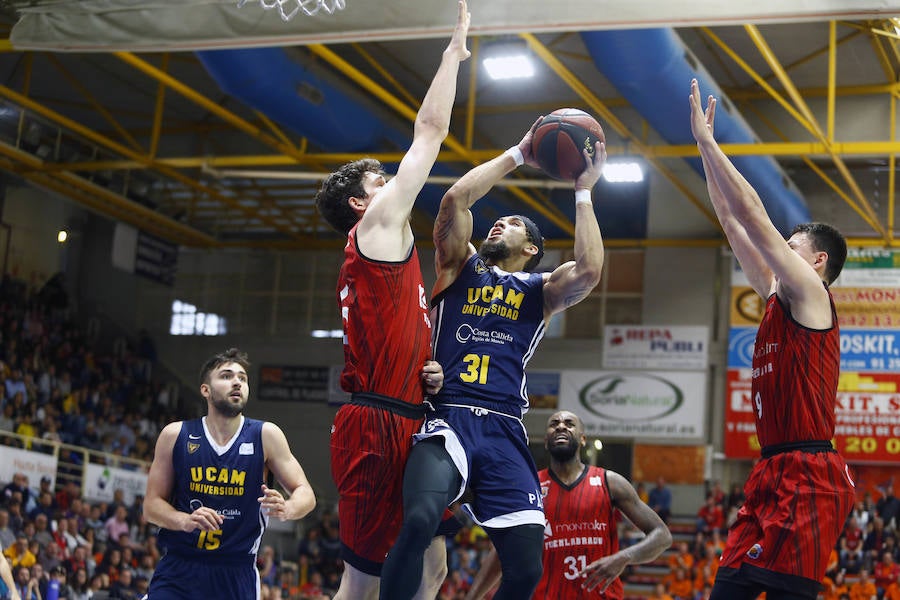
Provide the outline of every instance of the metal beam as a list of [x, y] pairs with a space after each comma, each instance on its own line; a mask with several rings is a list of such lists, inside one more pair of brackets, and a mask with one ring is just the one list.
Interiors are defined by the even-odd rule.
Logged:
[[[654, 157], [646, 152], [647, 145], [633, 134], [594, 93], [589, 90], [585, 84], [561, 63], [551, 51], [547, 48], [532, 34], [523, 33], [519, 36], [525, 39], [531, 49], [566, 83], [581, 97], [594, 113], [602, 118], [608, 127], [612, 127], [623, 138], [630, 141], [629, 150], [643, 156], [715, 226], [720, 227], [718, 220], [708, 207], [706, 201], [701, 199], [690, 189], [669, 169]], [[608, 154], [613, 155], [611, 149], [607, 148]]]

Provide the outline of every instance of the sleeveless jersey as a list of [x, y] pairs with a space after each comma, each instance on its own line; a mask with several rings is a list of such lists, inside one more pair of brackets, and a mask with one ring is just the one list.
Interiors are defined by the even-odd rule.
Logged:
[[424, 396], [420, 375], [424, 362], [430, 358], [431, 324], [427, 313], [428, 309], [418, 256], [414, 245], [405, 261], [399, 262], [382, 262], [365, 258], [356, 244], [356, 226], [350, 231], [344, 252], [345, 258], [339, 274], [337, 293], [343, 321], [345, 366], [341, 376], [341, 387], [348, 392], [371, 392], [414, 404], [422, 404]]
[[594, 561], [617, 552], [619, 548], [617, 533], [617, 513], [608, 490], [606, 471], [600, 467], [588, 466], [577, 480], [570, 486], [561, 483], [554, 473], [546, 469], [538, 472], [546, 519], [543, 559], [543, 575], [533, 596], [534, 600], [620, 599], [624, 597], [623, 583], [618, 577], [602, 595], [596, 587], [591, 593], [582, 588], [583, 578], [576, 574]]
[[434, 337], [434, 358], [443, 366], [445, 379], [437, 401], [454, 402], [454, 398], [478, 399], [519, 416], [528, 410], [525, 369], [545, 331], [543, 297], [543, 276], [539, 273], [508, 273], [495, 266], [488, 267], [476, 253], [465, 264], [454, 282], [432, 300], [432, 320], [435, 324]]
[[835, 408], [839, 369], [839, 328], [833, 300], [829, 291], [833, 325], [829, 330], [813, 330], [796, 323], [774, 293], [768, 298], [764, 315], [758, 330], [754, 349], [751, 391], [758, 439], [761, 446], [816, 440], [832, 440], [835, 430]]
[[243, 418], [242, 426], [220, 455], [207, 432], [202, 419], [184, 421], [172, 451], [174, 482], [170, 503], [179, 511], [190, 513], [202, 506], [212, 508], [225, 518], [220, 529], [212, 531], [195, 530], [189, 533], [161, 528], [158, 537], [160, 545], [171, 553], [196, 558], [208, 558], [213, 561], [223, 558], [244, 558], [255, 555], [268, 520], [257, 499], [261, 494], [261, 486], [264, 482], [265, 461], [262, 437], [262, 421]]

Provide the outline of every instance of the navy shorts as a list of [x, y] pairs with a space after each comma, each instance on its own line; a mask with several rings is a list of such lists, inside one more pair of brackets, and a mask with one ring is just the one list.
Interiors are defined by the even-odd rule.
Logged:
[[195, 600], [199, 598], [211, 598], [226, 600], [258, 600], [260, 596], [259, 575], [255, 565], [255, 557], [251, 556], [238, 561], [230, 560], [220, 560], [216, 557], [204, 557], [203, 561], [172, 554], [167, 554], [160, 560], [152, 577], [148, 592], [145, 598], [149, 600]]
[[433, 412], [429, 413], [420, 433], [415, 435], [416, 441], [436, 436], [443, 437], [446, 448], [462, 477], [462, 485], [455, 500], [460, 498], [467, 486], [473, 494], [474, 501], [462, 507], [479, 525], [489, 528], [503, 528], [527, 524], [545, 525], [539, 482], [534, 463], [529, 449], [525, 427], [518, 417], [474, 406], [439, 405]]

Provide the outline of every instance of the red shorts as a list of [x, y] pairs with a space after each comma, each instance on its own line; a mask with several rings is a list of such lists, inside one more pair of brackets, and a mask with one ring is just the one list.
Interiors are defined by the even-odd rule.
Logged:
[[726, 547], [720, 562], [720, 569], [738, 569], [743, 564], [782, 574], [789, 578], [775, 577], [780, 581], [788, 581], [795, 576], [819, 583], [824, 576], [827, 562], [855, 500], [855, 489], [843, 458], [835, 452], [817, 452], [790, 451], [763, 459], [754, 467], [744, 487], [746, 500], [729, 532]]
[[335, 418], [330, 443], [332, 476], [339, 493], [338, 511], [343, 560], [364, 573], [379, 576], [387, 553], [395, 541], [402, 523], [402, 483], [405, 464], [412, 446], [412, 435], [420, 430], [423, 420], [404, 417], [384, 409], [347, 404], [340, 408]]

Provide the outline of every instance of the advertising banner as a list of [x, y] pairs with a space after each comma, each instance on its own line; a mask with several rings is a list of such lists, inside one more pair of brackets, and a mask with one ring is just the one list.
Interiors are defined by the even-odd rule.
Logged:
[[675, 439], [697, 441], [704, 439], [707, 376], [705, 372], [679, 371], [663, 371], [647, 372], [566, 370], [561, 373], [559, 409], [572, 411], [582, 417], [586, 434], [591, 436], [648, 439]]
[[85, 468], [85, 478], [83, 494], [85, 498], [93, 502], [111, 502], [114, 497], [114, 490], [122, 488], [124, 495], [124, 501], [129, 505], [133, 502], [136, 495], [144, 496], [146, 492], [147, 480], [147, 475], [142, 472], [95, 464], [88, 464]]
[[708, 346], [709, 328], [705, 326], [635, 326], [609, 325], [604, 328], [603, 368], [705, 370], [708, 365]]
[[[848, 462], [900, 462], [900, 373], [868, 373], [848, 372], [841, 375], [837, 397], [836, 411], [835, 446]], [[761, 452], [756, 433], [750, 389], [750, 369], [728, 369], [727, 380], [725, 454], [730, 458], [757, 458]]]
[[55, 485], [55, 479], [57, 467], [57, 460], [55, 456], [7, 446], [1, 446], [4, 460], [0, 460], [0, 481], [11, 482], [15, 473], [21, 473], [28, 477], [28, 484], [30, 488], [38, 489], [41, 478], [47, 476]]

